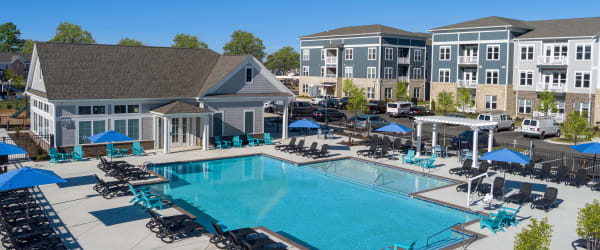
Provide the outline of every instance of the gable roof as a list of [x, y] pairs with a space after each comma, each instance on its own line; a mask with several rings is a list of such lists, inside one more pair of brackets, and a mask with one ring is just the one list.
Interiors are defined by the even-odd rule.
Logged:
[[403, 36], [420, 37], [427, 37], [420, 33], [416, 33], [403, 30], [386, 26], [379, 24], [375, 24], [373, 25], [351, 26], [339, 28], [322, 32], [312, 34], [299, 37], [300, 39], [305, 38], [325, 37], [332, 36], [354, 35], [361, 34], [383, 34]]
[[458, 29], [473, 28], [490, 27], [505, 26], [509, 26], [515, 28], [520, 28], [529, 30], [533, 28], [527, 24], [527, 22], [519, 20], [495, 16], [491, 16], [467, 21], [450, 25], [434, 28], [429, 31], [447, 30]]
[[20, 59], [24, 61], [26, 60], [20, 56], [22, 55], [16, 53], [12, 53], [0, 52], [0, 62], [5, 63], [12, 63], [17, 60]]
[[36, 48], [43, 75], [47, 99], [119, 99], [142, 98], [174, 98], [199, 97], [249, 57], [249, 55], [233, 56], [222, 56], [210, 49], [199, 49], [141, 46], [128, 46], [89, 44], [74, 44], [38, 42]]
[[592, 17], [588, 18], [582, 18], [560, 19], [551, 20], [529, 21], [526, 23], [530, 26], [534, 28], [534, 29], [518, 37], [517, 39], [537, 38], [560, 37], [594, 36], [600, 33], [600, 17]]
[[175, 101], [170, 103], [151, 110], [151, 112], [162, 114], [173, 114], [196, 113], [211, 113], [211, 111], [210, 110], [201, 108], [195, 105], [190, 104], [181, 102], [179, 101]]

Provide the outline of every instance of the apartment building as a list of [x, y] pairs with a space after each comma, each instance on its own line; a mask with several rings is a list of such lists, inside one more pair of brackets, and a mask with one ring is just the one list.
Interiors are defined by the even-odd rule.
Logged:
[[441, 91], [451, 92], [455, 98], [459, 88], [469, 88], [474, 100], [474, 106], [466, 111], [477, 112], [492, 110], [500, 110], [508, 112], [511, 116], [526, 117], [543, 115], [538, 110], [538, 100], [542, 91], [552, 91], [558, 101], [556, 113], [550, 114], [560, 122], [564, 120], [565, 114], [573, 111], [587, 112], [594, 123], [600, 116], [593, 107], [599, 105], [594, 98], [599, 86], [598, 61], [600, 57], [598, 43], [600, 31], [600, 18], [581, 18], [537, 21], [525, 21], [492, 16], [432, 29], [432, 80], [431, 89], [432, 99], [436, 99]]
[[381, 25], [366, 25], [346, 27], [336, 29], [299, 37], [301, 47], [299, 96], [331, 95], [338, 97], [344, 97], [343, 84], [345, 79], [352, 79], [354, 84], [365, 89], [366, 97], [370, 100], [394, 100], [396, 93], [396, 82], [401, 81], [409, 83], [409, 96], [422, 100], [426, 98], [429, 81], [430, 54], [429, 34], [410, 32]]

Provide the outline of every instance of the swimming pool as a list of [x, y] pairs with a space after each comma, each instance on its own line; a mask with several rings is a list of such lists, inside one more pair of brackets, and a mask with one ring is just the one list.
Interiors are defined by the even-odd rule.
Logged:
[[[448, 181], [390, 168], [358, 160], [350, 159], [302, 165], [297, 165], [265, 156], [256, 155], [243, 157], [185, 163], [166, 164], [154, 166], [152, 170], [168, 178], [171, 182], [149, 186], [153, 191], [165, 195], [173, 202], [196, 215], [200, 223], [208, 226], [213, 219], [228, 229], [264, 226], [310, 248], [319, 249], [380, 249], [398, 243], [407, 243], [417, 240], [417, 246], [424, 247], [428, 236], [456, 223], [462, 223], [477, 218], [472, 214], [412, 198], [405, 194], [450, 184]], [[440, 247], [461, 241], [463, 236], [451, 231], [446, 231], [432, 239]]]

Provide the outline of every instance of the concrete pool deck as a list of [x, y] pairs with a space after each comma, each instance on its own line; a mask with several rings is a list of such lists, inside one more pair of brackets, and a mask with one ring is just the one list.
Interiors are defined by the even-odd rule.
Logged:
[[[40, 187], [48, 204], [46, 208], [51, 210], [58, 217], [55, 221], [61, 236], [70, 248], [99, 249], [218, 249], [208, 242], [210, 236], [190, 237], [168, 245], [156, 238], [145, 226], [150, 216], [138, 206], [133, 206], [128, 203], [131, 195], [106, 200], [91, 189], [95, 183], [94, 174], [106, 179], [103, 172], [96, 168], [99, 160], [89, 159], [85, 161], [56, 164], [45, 162], [22, 162], [14, 165], [21, 166], [29, 166], [52, 170], [69, 182], [60, 185], [52, 184]], [[542, 210], [533, 210], [524, 205], [519, 214], [522, 220], [520, 226], [507, 228], [504, 232], [493, 234], [487, 229], [479, 229], [479, 222], [468, 225], [465, 229], [485, 236], [472, 243], [468, 248], [475, 249], [508, 249], [513, 247], [514, 235], [528, 225], [531, 218], [548, 217], [549, 221], [554, 227], [551, 249], [571, 249], [571, 242], [578, 239], [575, 231], [577, 212], [586, 202], [590, 202], [595, 198], [600, 200], [600, 193], [592, 191], [587, 187], [578, 188], [507, 174], [506, 179], [511, 182], [507, 186], [519, 189], [518, 182], [524, 181], [558, 188], [559, 206], [546, 213]], [[255, 154], [264, 154], [301, 164], [312, 162], [312, 158], [307, 158], [274, 150], [274, 146], [259, 146], [218, 150], [203, 151], [195, 148], [181, 148], [167, 155], [150, 151], [143, 156], [133, 156], [118, 158], [140, 166], [146, 162], [159, 163], [182, 161], [190, 161]], [[467, 202], [466, 194], [457, 192], [453, 184], [452, 186], [419, 193], [421, 197], [440, 201], [458, 207], [465, 207]], [[306, 145], [313, 141], [330, 144], [329, 150], [332, 155], [328, 160], [347, 157], [356, 157], [356, 150], [366, 149], [362, 146], [349, 147], [337, 144], [341, 139], [324, 140], [308, 135]], [[433, 175], [465, 182], [465, 178], [447, 173], [449, 168], [460, 167], [456, 157], [443, 159], [437, 159], [435, 164], [440, 166], [428, 172]], [[421, 172], [421, 169], [412, 165], [404, 164], [398, 159], [380, 159], [372, 161], [392, 166]], [[474, 211], [491, 212], [478, 204], [479, 197], [474, 195], [475, 204], [468, 208]], [[158, 211], [164, 216], [181, 212], [173, 208]], [[534, 192], [539, 191], [543, 192], [543, 187], [534, 186]], [[515, 204], [503, 204], [508, 207], [517, 208]], [[289, 249], [300, 249], [288, 243]], [[494, 176], [484, 181], [491, 184]], [[382, 243], [382, 249], [386, 245], [392, 244]], [[494, 173], [501, 177], [503, 173]]]

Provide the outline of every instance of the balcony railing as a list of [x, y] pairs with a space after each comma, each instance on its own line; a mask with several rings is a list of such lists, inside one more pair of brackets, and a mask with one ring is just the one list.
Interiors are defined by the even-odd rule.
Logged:
[[465, 106], [464, 111], [462, 106], [456, 106], [457, 111], [461, 112], [474, 113], [476, 112], [476, 108], [474, 104], [472, 107], [466, 107]]
[[538, 59], [537, 64], [540, 65], [567, 65], [568, 63], [567, 57], [563, 56], [539, 56]]
[[325, 64], [328, 65], [337, 65], [337, 61], [338, 61], [336, 56], [328, 56], [327, 55]]
[[398, 64], [410, 64], [410, 58], [408, 57], [399, 57], [397, 58]]
[[333, 78], [338, 77], [334, 74], [327, 74], [323, 77], [329, 78]]
[[458, 87], [469, 88], [476, 88], [477, 86], [477, 81], [475, 80], [458, 80]]
[[478, 56], [459, 56], [459, 64], [478, 64]]
[[536, 85], [536, 91], [547, 91], [545, 90], [561, 93], [565, 92], [565, 86], [567, 86], [562, 84], [546, 83], [542, 82], [538, 82]]
[[404, 82], [408, 82], [409, 79], [408, 76], [398, 76], [397, 79], [397, 81]]

